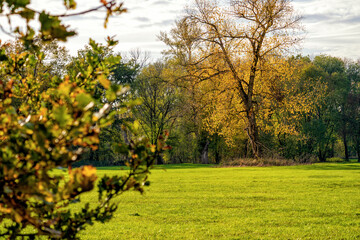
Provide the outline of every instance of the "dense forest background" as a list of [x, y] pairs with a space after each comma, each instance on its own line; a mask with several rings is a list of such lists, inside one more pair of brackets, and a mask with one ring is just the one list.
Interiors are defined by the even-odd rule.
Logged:
[[[360, 162], [360, 63], [329, 56], [321, 55], [312, 59], [308, 57], [294, 56], [283, 59], [284, 67], [290, 68], [285, 78], [274, 76], [267, 92], [258, 99], [256, 113], [259, 125], [259, 135], [262, 148], [262, 158], [281, 159], [290, 159], [298, 162], [325, 161], [329, 158], [341, 158], [348, 160], [357, 156]], [[254, 158], [246, 131], [246, 126], [240, 114], [236, 112], [236, 103], [232, 102], [232, 89], [215, 85], [197, 86], [197, 82], [184, 81], [183, 69], [172, 59], [164, 59], [154, 63], [147, 64], [136, 59], [120, 62], [114, 72], [112, 81], [130, 85], [131, 89], [131, 98], [140, 100], [141, 104], [136, 107], [131, 117], [137, 120], [144, 134], [155, 144], [158, 136], [165, 130], [169, 132], [168, 144], [173, 148], [163, 154], [157, 163], [222, 163], [229, 162], [242, 158]], [[99, 150], [88, 152], [84, 159], [97, 164], [121, 164], [121, 161], [112, 150], [112, 143], [125, 136], [121, 129], [121, 114], [119, 120], [102, 133]]]
[[[169, 163], [228, 163], [254, 157], [246, 131], [246, 124], [241, 115], [234, 91], [226, 77], [209, 80], [193, 81], [187, 70], [176, 57], [167, 56], [155, 62], [149, 62], [147, 55], [137, 51], [130, 54], [114, 65], [110, 79], [113, 83], [129, 87], [130, 91], [118, 101], [119, 105], [113, 105], [113, 110], [117, 111], [115, 123], [101, 130], [99, 148], [95, 150], [88, 149], [78, 164], [90, 163], [96, 165], [124, 165], [124, 157], [115, 151], [114, 146], [121, 140], [129, 141], [131, 137], [123, 126], [128, 120], [136, 121], [139, 129], [154, 145], [165, 130], [169, 136], [168, 144], [172, 147], [158, 158], [158, 164]], [[325, 161], [330, 158], [341, 158], [347, 160], [356, 157], [360, 160], [360, 63], [351, 60], [322, 55], [312, 58], [300, 55], [281, 58], [278, 70], [273, 71], [256, 97], [256, 113], [259, 129], [262, 159], [274, 159], [287, 164], [289, 160], [300, 163], [316, 161]], [[35, 69], [28, 69], [24, 67], [23, 71], [34, 71], [37, 76], [60, 78], [66, 75], [78, 73], [77, 65], [88, 61], [89, 55], [98, 60], [121, 55], [105, 48], [101, 53], [95, 53], [89, 46], [78, 52], [77, 56], [70, 56], [66, 49], [54, 42], [46, 43], [38, 42], [45, 56]], [[9, 52], [19, 51], [24, 46], [15, 42], [9, 42], [4, 44]], [[132, 102], [135, 106], [132, 112], [124, 111], [121, 102], [125, 99]], [[98, 83], [96, 93], [106, 95], [106, 90]], [[46, 89], [48, 83], [43, 81], [41, 88]], [[17, 98], [14, 104], [19, 103], [26, 99]]]

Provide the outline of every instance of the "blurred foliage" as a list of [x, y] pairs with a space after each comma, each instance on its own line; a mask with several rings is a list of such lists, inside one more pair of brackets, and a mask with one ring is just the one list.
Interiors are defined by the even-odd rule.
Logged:
[[[134, 134], [128, 143], [121, 139], [114, 143], [114, 149], [125, 156], [126, 164], [131, 168], [126, 176], [105, 177], [99, 180], [99, 205], [93, 208], [86, 205], [79, 213], [72, 213], [65, 207], [78, 200], [81, 193], [92, 190], [96, 179], [96, 168], [87, 165], [72, 171], [71, 165], [78, 160], [87, 148], [98, 149], [100, 130], [111, 125], [114, 120], [114, 115], [120, 112], [128, 112], [134, 103], [124, 101], [117, 105], [116, 112], [112, 107], [117, 99], [126, 93], [122, 86], [110, 83], [108, 77], [114, 64], [119, 63], [119, 58], [111, 57], [98, 61], [89, 56], [86, 63], [78, 64], [79, 74], [64, 75], [64, 79], [37, 77], [30, 72], [25, 75], [19, 74], [23, 67], [33, 68], [42, 58], [31, 52], [24, 51], [20, 54], [5, 55], [1, 65], [2, 74], [9, 76], [9, 81], [1, 80], [0, 85], [1, 146], [0, 185], [2, 190], [0, 194], [0, 220], [11, 219], [12, 223], [6, 227], [7, 231], [0, 235], [11, 238], [22, 235], [21, 230], [30, 225], [35, 228], [36, 234], [24, 234], [29, 237], [37, 234], [66, 239], [73, 239], [84, 226], [95, 221], [109, 220], [117, 205], [110, 203], [110, 200], [124, 191], [132, 189], [142, 192], [149, 169], [155, 158], [155, 152], [161, 152], [163, 141], [159, 141], [157, 146], [152, 145], [142, 136], [137, 134], [139, 128], [134, 124], [127, 123], [126, 129]], [[51, 171], [56, 168], [68, 168], [69, 180], [64, 174], [56, 175]], [[102, 51], [104, 47], [91, 41], [90, 45], [95, 53]], [[97, 83], [107, 91], [105, 95], [95, 93]], [[51, 82], [45, 90], [41, 88], [44, 81]], [[21, 104], [17, 107], [13, 106], [13, 101], [20, 99]]]
[[[104, 27], [106, 28], [109, 17], [114, 15], [118, 15], [126, 12], [126, 8], [124, 8], [123, 3], [116, 0], [101, 0], [99, 6], [89, 9], [83, 11], [75, 12], [77, 5], [75, 0], [63, 0], [64, 10], [64, 14], [53, 14], [44, 10], [40, 11], [31, 7], [31, 0], [5, 0], [0, 2], [1, 6], [0, 11], [1, 15], [5, 18], [9, 24], [0, 26], [1, 31], [11, 36], [15, 36], [21, 40], [26, 48], [38, 48], [34, 43], [36, 34], [43, 41], [51, 41], [56, 40], [65, 41], [76, 34], [76, 32], [68, 28], [70, 27], [62, 23], [62, 18], [67, 17], [81, 15], [87, 13], [97, 11], [101, 9], [105, 9]], [[15, 18], [23, 20], [23, 24], [13, 27], [12, 23]], [[40, 25], [37, 33], [33, 23], [36, 23]]]
[[[0, 233], [0, 237], [9, 239], [22, 238], [34, 239], [37, 235], [45, 235], [52, 239], [77, 239], [77, 233], [95, 221], [109, 221], [118, 205], [112, 202], [113, 198], [129, 190], [144, 191], [144, 186], [149, 184], [147, 177], [149, 170], [157, 156], [164, 147], [165, 139], [160, 135], [156, 146], [152, 144], [139, 132], [139, 124], [135, 121], [125, 121], [120, 128], [132, 135], [127, 139], [119, 138], [111, 142], [113, 150], [124, 156], [124, 162], [129, 168], [125, 175], [97, 178], [96, 168], [87, 165], [72, 169], [72, 165], [77, 162], [86, 151], [98, 149], [101, 132], [110, 126], [124, 114], [131, 115], [131, 109], [138, 103], [127, 98], [129, 88], [111, 81], [111, 75], [120, 61], [120, 56], [102, 54], [114, 47], [118, 43], [109, 37], [105, 47], [90, 40], [88, 51], [84, 52], [83, 58], [71, 59], [71, 65], [65, 50], [57, 46], [53, 40], [64, 40], [75, 34], [61, 23], [60, 17], [83, 14], [83, 12], [55, 16], [45, 12], [38, 12], [28, 7], [31, 1], [13, 1], [7, 0], [1, 2], [1, 12], [11, 21], [12, 17], [19, 16], [27, 22], [24, 32], [19, 27], [10, 30], [9, 34], [16, 34], [19, 38], [15, 44], [7, 43], [1, 46], [0, 54], [0, 223], [6, 223]], [[81, 194], [93, 189], [97, 180], [98, 202], [94, 207], [86, 204], [77, 212], [69, 211], [69, 205], [80, 201]], [[101, 1], [101, 6], [87, 11], [95, 11], [101, 8], [106, 8], [105, 25], [109, 16], [123, 12], [122, 4], [115, 1]], [[32, 20], [40, 22], [39, 36], [35, 37], [35, 32], [30, 23]], [[66, 0], [63, 5], [68, 9], [75, 9], [76, 1]], [[53, 172], [54, 169], [67, 169], [67, 173]]]

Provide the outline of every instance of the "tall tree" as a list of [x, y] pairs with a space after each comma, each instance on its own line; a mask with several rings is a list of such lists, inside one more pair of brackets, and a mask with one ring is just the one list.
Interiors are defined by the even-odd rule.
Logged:
[[303, 119], [303, 133], [312, 143], [316, 151], [320, 161], [325, 161], [327, 157], [332, 157], [334, 154], [334, 145], [338, 132], [343, 140], [345, 151], [345, 155], [348, 159], [348, 152], [347, 125], [345, 112], [347, 107], [345, 106], [347, 91], [348, 93], [349, 85], [345, 73], [345, 66], [342, 60], [334, 57], [323, 55], [315, 57], [311, 64], [308, 65], [303, 71], [301, 76], [303, 83], [309, 83], [307, 89], [301, 90], [314, 92], [317, 99], [313, 104], [311, 113], [304, 116]]
[[346, 105], [348, 110], [347, 112], [349, 117], [348, 119], [349, 129], [352, 130], [348, 132], [358, 158], [358, 162], [360, 162], [360, 62], [354, 63], [356, 62], [350, 62], [347, 66], [346, 73], [347, 77], [351, 84], [351, 88], [348, 96]]
[[268, 63], [271, 58], [283, 54], [301, 39], [294, 33], [300, 28], [299, 17], [295, 15], [290, 0], [234, 0], [228, 5], [223, 2], [202, 0], [196, 0], [194, 6], [187, 9], [184, 17], [177, 22], [177, 26], [171, 31], [170, 35], [163, 33], [160, 38], [171, 48], [168, 52], [178, 57], [187, 70], [190, 80], [201, 82], [211, 79], [218, 78], [215, 84], [225, 80], [227, 86], [233, 91], [227, 96], [235, 96], [235, 101], [239, 102], [238, 113], [238, 119], [244, 119], [245, 130], [250, 142], [253, 155], [258, 158], [261, 154], [261, 146], [257, 118], [259, 104], [257, 96], [262, 94], [259, 88], [266, 79], [266, 71], [273, 67]]
[[[133, 91], [135, 97], [141, 100], [142, 104], [135, 107], [133, 112], [135, 116], [139, 121], [146, 135], [150, 140], [151, 144], [156, 145], [160, 135], [166, 130], [169, 130], [175, 122], [177, 115], [174, 110], [178, 102], [176, 88], [168, 83], [169, 81], [166, 71], [166, 64], [161, 62], [156, 62], [144, 68], [137, 77], [133, 84], [134, 88]], [[160, 164], [164, 164], [163, 160], [160, 156], [157, 163]]]

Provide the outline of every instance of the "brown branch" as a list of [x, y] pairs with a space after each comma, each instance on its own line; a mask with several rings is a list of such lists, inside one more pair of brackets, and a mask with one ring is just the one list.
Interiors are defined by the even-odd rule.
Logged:
[[7, 35], [13, 38], [15, 38], [15, 35], [11, 34], [12, 33], [7, 31], [2, 27], [4, 26], [0, 25], [0, 30]]

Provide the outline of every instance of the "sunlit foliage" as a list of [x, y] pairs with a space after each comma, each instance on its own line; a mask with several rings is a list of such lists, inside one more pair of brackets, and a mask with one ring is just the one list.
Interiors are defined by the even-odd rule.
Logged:
[[[120, 57], [113, 55], [98, 59], [102, 52], [115, 46], [117, 42], [109, 38], [106, 46], [100, 45], [91, 40], [89, 44], [91, 49], [81, 61], [75, 61], [76, 68], [65, 72], [45, 72], [43, 62], [47, 55], [41, 46], [35, 44], [40, 40], [44, 43], [54, 40], [64, 40], [75, 34], [62, 24], [59, 17], [43, 12], [39, 13], [28, 7], [30, 1], [9, 1], [1, 2], [1, 12], [9, 11], [7, 18], [17, 14], [24, 19], [27, 24], [37, 16], [41, 26], [38, 38], [34, 39], [34, 31], [29, 24], [24, 32], [17, 28], [11, 32], [17, 34], [20, 42], [18, 50], [11, 50], [8, 45], [1, 46], [0, 55], [0, 124], [0, 223], [6, 224], [0, 233], [0, 237], [11, 239], [18, 237], [33, 239], [38, 235], [45, 235], [53, 239], [76, 239], [79, 231], [95, 221], [103, 222], [110, 219], [118, 206], [112, 202], [113, 198], [128, 190], [143, 192], [144, 185], [148, 185], [147, 176], [157, 154], [161, 151], [165, 139], [160, 138], [157, 145], [151, 145], [146, 138], [138, 134], [138, 124], [129, 122], [122, 127], [133, 134], [129, 141], [124, 140], [114, 143], [115, 150], [124, 155], [129, 169], [124, 176], [105, 176], [97, 180], [98, 200], [96, 206], [87, 204], [77, 212], [71, 212], [69, 205], [80, 201], [81, 194], [93, 189], [97, 181], [96, 168], [87, 165], [72, 170], [72, 164], [79, 160], [82, 154], [89, 149], [98, 149], [100, 131], [113, 123], [115, 115], [130, 111], [134, 104], [123, 98], [130, 88], [113, 83], [109, 79], [114, 66], [120, 62]], [[111, 14], [123, 13], [122, 4], [115, 1], [101, 1], [100, 7], [88, 11], [94, 11], [102, 7], [107, 10], [106, 21]], [[75, 1], [64, 1], [66, 9], [72, 9], [76, 7]], [[64, 169], [64, 173], [54, 172], [54, 169]], [[101, 89], [100, 94], [95, 94], [96, 89]]]

